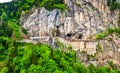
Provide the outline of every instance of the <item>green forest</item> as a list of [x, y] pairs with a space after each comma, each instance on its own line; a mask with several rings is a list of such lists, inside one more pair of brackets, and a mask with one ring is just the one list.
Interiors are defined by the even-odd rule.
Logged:
[[[61, 50], [52, 48], [48, 45], [42, 44], [22, 43], [16, 41], [22, 39], [21, 36], [21, 32], [27, 33], [26, 32], [26, 30], [21, 27], [20, 24], [20, 16], [29, 13], [30, 10], [34, 7], [38, 8], [43, 7], [44, 7], [48, 10], [52, 10], [56, 8], [60, 9], [61, 11], [68, 10], [70, 10], [69, 9], [66, 4], [64, 4], [63, 0], [17, 0], [19, 1], [5, 3], [1, 3], [0, 6], [0, 73], [120, 73], [120, 71], [115, 69], [111, 61], [110, 63], [111, 67], [103, 67], [99, 66], [95, 67], [95, 66], [91, 64], [87, 67], [82, 64], [81, 61], [76, 58], [76, 52], [70, 49], [69, 48], [69, 52], [65, 52], [63, 47], [61, 47]], [[113, 3], [113, 4], [109, 2], [109, 6], [111, 7], [111, 10], [114, 10], [118, 8], [119, 7], [114, 7], [115, 3]], [[118, 31], [120, 31], [119, 29]], [[60, 46], [62, 46], [61, 44]]]

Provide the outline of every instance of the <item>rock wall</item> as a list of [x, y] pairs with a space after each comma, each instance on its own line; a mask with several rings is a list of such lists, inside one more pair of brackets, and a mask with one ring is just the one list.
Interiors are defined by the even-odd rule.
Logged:
[[74, 35], [79, 33], [83, 35], [82, 39], [92, 39], [89, 37], [93, 36], [99, 32], [104, 31], [108, 28], [111, 27], [117, 26], [118, 15], [118, 11], [116, 11], [113, 13], [110, 11], [107, 5], [107, 2], [102, 0], [64, 0], [64, 1], [70, 9], [70, 12], [66, 11], [62, 13], [61, 12], [59, 9], [56, 9], [52, 11], [49, 11], [44, 8], [36, 9], [31, 15], [27, 16], [27, 20], [24, 16], [21, 16], [21, 20], [22, 26], [23, 27], [28, 30], [27, 31], [29, 36], [42, 36], [53, 35], [53, 32], [56, 36], [57, 35], [59, 31], [59, 36], [61, 36], [63, 37], [69, 33], [73, 34], [74, 37]]
[[[53, 11], [49, 11], [44, 8], [34, 9], [29, 13], [31, 14], [23, 15], [22, 14], [20, 21], [21, 19], [21, 26], [25, 28], [27, 30], [28, 34], [28, 36], [32, 37], [39, 36], [52, 36], [57, 37], [55, 36], [63, 37], [68, 39], [72, 39], [93, 40], [96, 34], [100, 33], [98, 32], [103, 32], [107, 30], [107, 28], [114, 27], [118, 27], [118, 23], [117, 25], [119, 11], [118, 10], [114, 11], [115, 12], [110, 11], [109, 6], [108, 8], [106, 0], [64, 0], [65, 4], [69, 7], [70, 11], [70, 12], [66, 10], [63, 12], [62, 12], [58, 9], [54, 9]], [[102, 47], [102, 51], [97, 53], [96, 56], [97, 61], [94, 62], [101, 63], [102, 63], [103, 57], [100, 55], [104, 54], [106, 59], [105, 62], [106, 63], [110, 60], [115, 61], [113, 59], [114, 57], [115, 56], [111, 56], [113, 58], [110, 58], [106, 57], [110, 55], [107, 54], [111, 54], [108, 52], [111, 52], [116, 56], [115, 54], [117, 51], [118, 55], [117, 57], [119, 57], [119, 52], [118, 54], [119, 49], [120, 41], [116, 40], [113, 39], [115, 42], [111, 41], [111, 42], [107, 40], [100, 40], [99, 43]], [[89, 51], [93, 53], [96, 52], [96, 49], [92, 50], [90, 49], [86, 50]], [[116, 61], [120, 62], [118, 58]], [[116, 41], [117, 41], [117, 45], [116, 46]], [[116, 38], [119, 39], [119, 37]], [[79, 37], [81, 38], [78, 38]], [[105, 53], [106, 52], [108, 53]], [[103, 63], [104, 65], [104, 62]]]

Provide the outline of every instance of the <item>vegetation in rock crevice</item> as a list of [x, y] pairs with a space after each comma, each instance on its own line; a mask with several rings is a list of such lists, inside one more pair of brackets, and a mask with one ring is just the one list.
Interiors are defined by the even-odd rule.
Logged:
[[117, 9], [120, 9], [120, 2], [118, 2], [115, 0], [107, 0], [107, 3], [111, 11], [113, 11]]
[[97, 40], [102, 39], [103, 39], [108, 36], [114, 33], [114, 34], [118, 35], [116, 34], [120, 35], [120, 28], [115, 28], [117, 27], [113, 28], [108, 28], [107, 31], [103, 32], [97, 34], [96, 38]]

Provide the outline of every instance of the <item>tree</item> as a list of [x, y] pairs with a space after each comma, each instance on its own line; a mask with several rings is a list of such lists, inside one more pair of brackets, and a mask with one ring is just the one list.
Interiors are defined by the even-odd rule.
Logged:
[[31, 64], [28, 70], [28, 73], [43, 73], [44, 72], [42, 67], [39, 65], [37, 65]]
[[9, 73], [9, 71], [7, 67], [4, 67], [1, 71], [1, 73]]
[[8, 14], [7, 16], [6, 12], [3, 12], [1, 16], [2, 19], [6, 21], [7, 19], [8, 21]]
[[[20, 60], [20, 64], [21, 66], [25, 66], [27, 69], [31, 63], [32, 53], [33, 53], [32, 50], [31, 46], [26, 46], [24, 52], [22, 59]], [[30, 48], [31, 48], [31, 49], [30, 50]]]
[[45, 62], [47, 63], [42, 66], [46, 69], [44, 69], [45, 71], [45, 73], [51, 72], [50, 73], [54, 72], [57, 68], [57, 65], [54, 60], [50, 59]]
[[27, 3], [34, 4], [35, 0], [26, 0]]

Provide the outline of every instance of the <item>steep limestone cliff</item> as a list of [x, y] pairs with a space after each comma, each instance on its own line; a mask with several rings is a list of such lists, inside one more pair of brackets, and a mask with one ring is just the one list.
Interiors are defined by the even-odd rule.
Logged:
[[[31, 36], [43, 36], [48, 35], [53, 31], [57, 31], [61, 32], [59, 33], [60, 35], [58, 36], [64, 36], [70, 33], [74, 35], [79, 33], [83, 35], [82, 39], [88, 39], [92, 36], [93, 36], [99, 32], [104, 31], [106, 31], [107, 28], [112, 27], [118, 27], [117, 23], [118, 19], [118, 11], [114, 11], [114, 13], [110, 11], [107, 5], [107, 3], [106, 1], [98, 0], [100, 1], [96, 0], [78, 0], [72, 1], [74, 0], [65, 0], [65, 2], [70, 9], [70, 12], [66, 11], [62, 13], [59, 9], [54, 9], [56, 10], [50, 11], [46, 10], [45, 8], [35, 9], [33, 13], [27, 17], [27, 20], [25, 17], [21, 17], [22, 26], [26, 29], [28, 30], [28, 35]], [[57, 32], [56, 36], [58, 34]]]
[[[80, 39], [75, 35], [81, 36], [81, 39], [86, 40], [94, 40], [95, 35], [99, 33], [99, 32], [103, 32], [107, 30], [108, 28], [119, 27], [117, 22], [118, 20], [119, 14], [119, 10], [111, 11], [107, 5], [107, 1], [105, 0], [64, 0], [65, 4], [69, 7], [70, 11], [64, 10], [66, 11], [62, 12], [58, 9], [54, 9], [53, 11], [49, 11], [44, 8], [34, 9], [31, 11], [29, 15], [22, 15], [21, 18], [21, 23], [22, 27], [23, 27], [27, 30], [28, 34], [28, 36], [57, 36], [62, 37], [71, 36], [71, 39]], [[109, 51], [113, 53], [115, 56], [116, 48], [118, 53], [119, 50], [120, 48], [119, 44], [120, 45], [119, 37], [113, 35], [113, 38], [111, 38], [115, 41], [110, 42], [106, 40], [103, 40], [99, 41], [99, 43], [102, 47], [103, 52], [102, 52], [96, 57], [98, 60], [99, 55]], [[117, 59], [114, 61], [119, 61], [119, 59]], [[108, 60], [104, 62], [106, 62], [110, 59], [108, 59]], [[109, 56], [109, 52], [108, 55], [106, 54], [108, 56]], [[113, 61], [114, 59], [111, 59]], [[106, 56], [104, 57], [107, 58]], [[112, 57], [114, 57], [113, 55]], [[100, 59], [99, 61], [101, 61]]]

